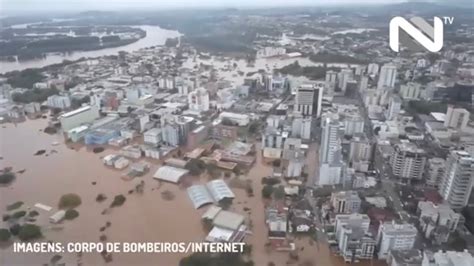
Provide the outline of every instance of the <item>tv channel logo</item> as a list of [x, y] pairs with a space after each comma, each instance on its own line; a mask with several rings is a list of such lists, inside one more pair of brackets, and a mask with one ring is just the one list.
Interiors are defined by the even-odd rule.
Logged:
[[[398, 16], [391, 19], [389, 27], [389, 44], [391, 49], [396, 52], [399, 52], [401, 44], [406, 47], [413, 47], [414, 42], [425, 48], [427, 50], [431, 52], [437, 52], [442, 49], [444, 41], [444, 24], [452, 24], [454, 20], [454, 17], [434, 17], [433, 21], [433, 25], [431, 25], [424, 19], [420, 17], [413, 17], [408, 21], [402, 17]], [[413, 40], [406, 37], [400, 38], [400, 29], [407, 35], [410, 36]]]

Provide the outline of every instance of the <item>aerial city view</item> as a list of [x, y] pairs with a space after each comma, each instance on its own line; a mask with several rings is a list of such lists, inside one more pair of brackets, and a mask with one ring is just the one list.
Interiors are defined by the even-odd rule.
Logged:
[[231, 266], [474, 266], [474, 117], [469, 116], [474, 110], [474, 2], [470, 0], [393, 1], [305, 0], [178, 1], [88, 0], [0, 0], [0, 265], [84, 265]]

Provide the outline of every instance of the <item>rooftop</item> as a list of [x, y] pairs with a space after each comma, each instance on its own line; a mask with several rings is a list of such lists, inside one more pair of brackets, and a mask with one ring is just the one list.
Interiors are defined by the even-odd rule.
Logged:
[[243, 216], [239, 214], [228, 211], [222, 210], [216, 216], [213, 222], [214, 225], [223, 228], [233, 230], [237, 230], [244, 221], [244, 216]]
[[153, 176], [156, 180], [157, 179], [174, 183], [178, 183], [180, 181], [181, 177], [188, 173], [189, 171], [187, 170], [174, 167], [170, 166], [162, 166], [157, 170]]

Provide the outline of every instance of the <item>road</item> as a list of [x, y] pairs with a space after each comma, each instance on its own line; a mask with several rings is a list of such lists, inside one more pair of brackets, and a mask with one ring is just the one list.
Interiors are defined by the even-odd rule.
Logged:
[[[381, 151], [376, 146], [374, 154], [373, 159], [372, 167], [378, 172], [378, 176], [381, 182], [382, 186], [383, 192], [390, 200], [393, 204], [393, 207], [402, 220], [406, 221], [409, 219], [409, 215], [403, 209], [403, 205], [400, 199], [399, 191], [397, 194], [395, 179], [396, 180], [392, 173], [391, 168], [389, 161], [385, 159], [382, 155]], [[367, 136], [375, 146], [377, 142], [376, 136], [373, 132], [371, 122], [369, 118], [367, 110], [359, 93], [360, 109], [360, 113], [364, 116], [365, 120], [364, 130]]]

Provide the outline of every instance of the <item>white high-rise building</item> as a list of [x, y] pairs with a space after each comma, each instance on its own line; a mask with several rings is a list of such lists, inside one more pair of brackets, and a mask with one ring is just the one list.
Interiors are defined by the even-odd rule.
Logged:
[[389, 88], [394, 88], [394, 86], [396, 81], [397, 73], [397, 69], [395, 65], [391, 64], [385, 64], [381, 69], [379, 78], [377, 86], [377, 89], [380, 90], [386, 87]]
[[350, 262], [353, 258], [360, 259], [371, 259], [375, 250], [375, 240], [371, 237], [369, 232], [370, 218], [365, 214], [359, 214], [356, 213], [352, 214], [338, 214], [335, 218], [335, 226], [336, 238], [340, 252], [346, 262]]
[[408, 250], [413, 248], [415, 243], [418, 231], [413, 225], [407, 223], [401, 224], [396, 224], [393, 222], [387, 222], [380, 225], [378, 231], [376, 242], [378, 247], [378, 259], [386, 259], [389, 255], [390, 251], [395, 250]]
[[330, 70], [326, 72], [325, 80], [326, 84], [326, 88], [328, 88], [328, 90], [333, 92], [335, 89], [337, 82], [337, 76], [338, 76], [337, 72], [333, 71], [334, 70]]
[[417, 100], [420, 98], [421, 90], [421, 85], [418, 83], [410, 82], [406, 84], [400, 86], [400, 95], [403, 99], [408, 100]]
[[373, 76], [377, 76], [379, 72], [379, 65], [375, 63], [372, 63], [368, 65], [368, 72], [367, 70], [368, 75]]
[[84, 124], [92, 123], [94, 120], [99, 118], [100, 116], [99, 110], [94, 106], [85, 106], [61, 115], [59, 118], [63, 131], [66, 132], [76, 127], [80, 126]]
[[369, 77], [364, 75], [362, 75], [360, 80], [359, 89], [360, 91], [364, 91], [368, 89], [368, 87]]
[[390, 163], [392, 170], [392, 172], [396, 177], [404, 179], [415, 179], [420, 180], [424, 171], [427, 158], [427, 154], [423, 149], [419, 148], [413, 143], [404, 143], [395, 145], [394, 150], [390, 158]]
[[356, 76], [360, 76], [360, 75], [364, 74], [366, 67], [365, 65], [357, 65], [355, 68], [355, 74]]
[[434, 187], [439, 187], [443, 178], [445, 172], [446, 162], [445, 160], [441, 158], [436, 157], [428, 160], [428, 175], [426, 180], [426, 184], [429, 186]]
[[295, 98], [295, 112], [301, 114], [305, 116], [314, 116], [319, 117], [321, 113], [321, 105], [322, 101], [323, 89], [324, 88], [322, 84], [305, 84], [298, 87]]
[[339, 133], [340, 125], [339, 121], [335, 119], [328, 116], [323, 118], [321, 122], [322, 131], [320, 153], [320, 159], [321, 163], [329, 163], [335, 161], [335, 155], [337, 151], [341, 150], [340, 134]]
[[365, 120], [359, 115], [349, 115], [344, 118], [343, 122], [344, 126], [344, 134], [347, 135], [353, 135], [359, 133], [363, 133], [364, 131]]
[[293, 119], [292, 126], [292, 136], [294, 137], [303, 139], [308, 140], [311, 138], [312, 118], [310, 117], [304, 117], [300, 115], [298, 115]]
[[189, 109], [193, 111], [202, 112], [208, 111], [209, 109], [209, 95], [208, 91], [204, 88], [201, 87], [193, 91], [188, 94], [188, 101]]
[[454, 209], [459, 209], [465, 207], [468, 203], [474, 180], [474, 159], [468, 152], [459, 150], [457, 151], [451, 151], [446, 162], [446, 170], [441, 184], [439, 189], [439, 193], [448, 204]]
[[353, 79], [353, 74], [352, 69], [346, 68], [347, 69], [342, 69], [340, 73], [339, 72], [338, 82], [338, 86], [341, 91], [344, 92], [346, 91], [347, 85], [348, 82]]
[[466, 109], [462, 108], [454, 108], [454, 106], [450, 105], [449, 104], [447, 111], [445, 120], [444, 125], [446, 127], [457, 129], [464, 130], [466, 129], [470, 114]]
[[386, 119], [389, 120], [395, 120], [398, 116], [401, 110], [401, 106], [402, 102], [399, 96], [397, 95], [393, 95], [390, 99], [387, 111], [386, 112]]
[[349, 161], [353, 162], [364, 161], [370, 161], [372, 158], [372, 145], [370, 141], [365, 135], [366, 134], [355, 134], [351, 140], [350, 145], [349, 157]]
[[[324, 163], [320, 164], [319, 173], [319, 178], [317, 181], [316, 185], [320, 186], [341, 184], [344, 182], [343, 178], [344, 176], [345, 166], [341, 160], [338, 161], [333, 163]], [[338, 154], [340, 154], [340, 151], [338, 151]]]
[[338, 120], [329, 115], [323, 118], [321, 123], [322, 131], [320, 151], [320, 160], [319, 177], [317, 185], [321, 186], [326, 185], [334, 185], [343, 183], [343, 178], [345, 166], [342, 160], [340, 131], [340, 124]]

